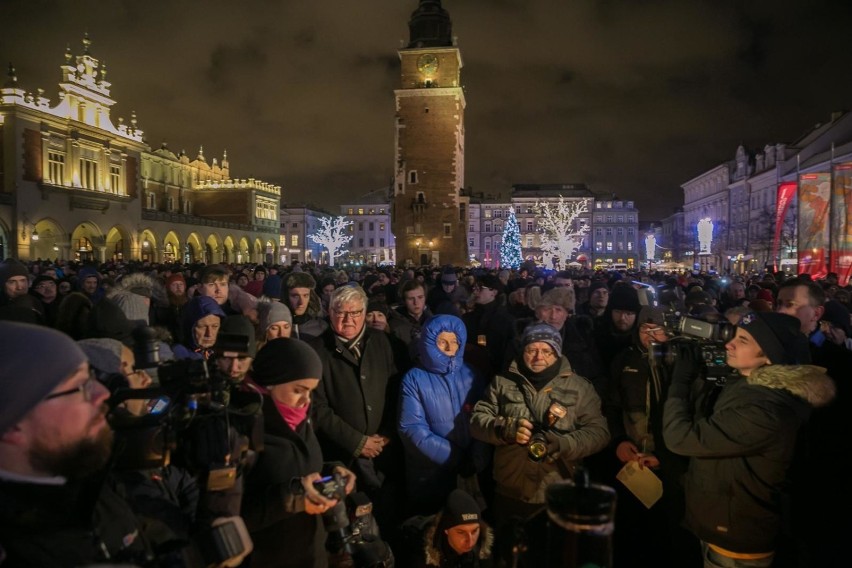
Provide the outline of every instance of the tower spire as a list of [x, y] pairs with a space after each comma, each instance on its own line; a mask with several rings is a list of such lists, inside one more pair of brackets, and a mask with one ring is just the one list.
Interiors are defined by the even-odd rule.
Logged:
[[410, 40], [408, 46], [410, 48], [452, 46], [452, 24], [448, 12], [442, 8], [440, 0], [420, 0], [418, 8], [413, 12], [409, 22]]

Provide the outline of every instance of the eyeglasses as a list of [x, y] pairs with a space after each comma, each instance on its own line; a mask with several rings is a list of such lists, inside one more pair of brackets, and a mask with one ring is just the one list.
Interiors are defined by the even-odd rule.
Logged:
[[547, 358], [556, 356], [552, 348], [524, 348], [524, 354], [531, 357], [537, 357]]
[[339, 311], [335, 309], [332, 310], [336, 318], [341, 319], [345, 319], [347, 316], [351, 319], [356, 319], [362, 316], [365, 310], [363, 308], [359, 310], [347, 311]]
[[84, 401], [89, 402], [92, 400], [96, 386], [100, 384], [95, 375], [94, 369], [90, 368], [89, 372], [89, 376], [85, 382], [76, 387], [62, 391], [50, 394], [44, 397], [43, 401], [45, 401], [78, 393], [82, 393]]
[[493, 288], [487, 286], [481, 285], [476, 285], [475, 284], [474, 289], [479, 290], [493, 290]]

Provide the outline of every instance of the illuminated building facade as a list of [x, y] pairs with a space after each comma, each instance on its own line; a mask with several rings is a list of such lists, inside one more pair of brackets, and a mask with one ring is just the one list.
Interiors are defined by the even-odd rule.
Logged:
[[350, 227], [353, 237], [347, 248], [350, 254], [344, 255], [343, 262], [366, 264], [396, 264], [395, 239], [391, 230], [390, 201], [388, 197], [388, 187], [375, 190], [357, 198], [352, 202], [341, 205], [339, 213], [354, 223]]
[[152, 152], [133, 114], [129, 122], [110, 116], [114, 104], [105, 66], [90, 53], [91, 42], [85, 37], [81, 56], [65, 51], [58, 102], [53, 105], [40, 88], [34, 94], [19, 87], [15, 70], [10, 66], [0, 97], [0, 258], [12, 256], [24, 260], [55, 258], [89, 261], [132, 260], [206, 262], [260, 262], [277, 257], [279, 226], [278, 216], [281, 188], [254, 180], [230, 179], [227, 158], [207, 164], [202, 152], [191, 162], [183, 152], [177, 156], [164, 146]]
[[401, 64], [401, 85], [396, 91], [395, 174], [391, 218], [392, 231], [397, 240], [397, 254], [399, 262], [417, 265], [467, 264], [467, 241], [468, 201], [461, 190], [464, 186], [464, 114], [466, 103], [460, 82], [461, 54], [454, 42], [449, 15], [438, 0], [421, 0], [409, 21], [410, 41], [399, 53]]
[[323, 264], [328, 264], [328, 251], [321, 245], [310, 239], [308, 235], [315, 234], [320, 227], [320, 219], [324, 217], [332, 217], [331, 213], [313, 205], [303, 204], [288, 204], [282, 207], [280, 217], [280, 263], [284, 265], [291, 265], [296, 263], [313, 262]]

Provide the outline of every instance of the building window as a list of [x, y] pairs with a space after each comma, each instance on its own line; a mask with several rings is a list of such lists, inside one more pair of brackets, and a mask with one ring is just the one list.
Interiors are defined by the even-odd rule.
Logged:
[[154, 193], [149, 193], [147, 194], [148, 200], [148, 209], [156, 209], [156, 197]]
[[634, 235], [634, 228], [632, 227], [628, 227], [627, 230], [627, 235], [632, 238]]
[[595, 248], [597, 252], [601, 252], [603, 249], [603, 244], [601, 241], [597, 241], [595, 245]]
[[285, 247], [286, 245], [286, 236], [284, 235], [280, 235], [279, 238], [279, 246], [281, 247]]
[[449, 223], [444, 223], [443, 226], [443, 235], [446, 239], [447, 238], [452, 236], [451, 224]]
[[111, 192], [117, 194], [122, 193], [120, 185], [121, 174], [120, 176], [121, 169], [119, 165], [110, 165], [110, 186]]
[[612, 223], [613, 221], [613, 216], [611, 215], [607, 215], [606, 218], [606, 222], [608, 223]]
[[613, 236], [613, 230], [611, 227], [607, 227], [606, 230], [606, 235], [609, 239], [610, 238]]
[[352, 208], [348, 208], [348, 213], [349, 215], [353, 215], [354, 211], [354, 209]]
[[613, 243], [610, 241], [609, 240], [606, 244], [606, 249], [608, 252], [612, 252], [613, 250]]
[[299, 236], [294, 234], [295, 235], [291, 235], [291, 247], [298, 247], [299, 245]]
[[599, 227], [595, 229], [595, 236], [599, 238], [603, 236], [603, 229]]
[[375, 225], [374, 222], [369, 222], [369, 230], [372, 231], [375, 229]]
[[502, 217], [502, 210], [497, 209], [497, 210], [494, 211], [494, 216], [498, 218]]
[[533, 221], [527, 221], [526, 224], [526, 231], [529, 232], [533, 231]]
[[629, 241], [627, 243], [627, 249], [628, 251], [632, 251], [633, 249], [633, 243]]
[[184, 201], [184, 214], [191, 215], [192, 213], [192, 202], [188, 199]]
[[98, 165], [96, 161], [88, 158], [80, 158], [80, 180], [82, 188], [93, 190], [97, 189]]
[[174, 211], [174, 198], [170, 196], [168, 198], [168, 211], [170, 212]]
[[617, 227], [616, 229], [616, 233], [619, 238], [623, 238], [624, 232], [624, 228], [622, 227]]
[[475, 232], [475, 226], [474, 224], [470, 224], [469, 227], [469, 232], [471, 233]]
[[619, 251], [624, 251], [624, 243], [620, 241], [616, 243], [618, 252]]
[[363, 222], [359, 222], [358, 225], [358, 229], [359, 231], [363, 231], [364, 229], [364, 224]]
[[490, 209], [486, 209], [484, 212], [484, 218], [488, 219], [492, 218], [492, 212]]
[[379, 241], [380, 244], [378, 245], [382, 248], [386, 247], [385, 246], [385, 240], [384, 238], [380, 238]]
[[291, 224], [292, 228], [297, 229], [299, 225], [298, 222], [295, 222]]
[[60, 152], [48, 151], [49, 171], [49, 181], [54, 184], [61, 185], [65, 178], [65, 154]]
[[618, 223], [623, 223], [624, 221], [624, 216], [622, 215], [618, 215], [616, 218]]
[[358, 215], [364, 215], [364, 209], [362, 208], [358, 208], [357, 213], [358, 211]]
[[491, 222], [486, 222], [485, 225], [485, 229], [484, 229], [486, 233], [491, 232], [491, 227], [492, 229]]
[[385, 214], [385, 210], [384, 208], [380, 208], [379, 210], [379, 214]]
[[374, 238], [370, 238], [369, 241], [369, 245], [371, 248], [375, 247], [375, 240]]
[[359, 247], [362, 248], [364, 247], [364, 240], [363, 238], [359, 238]]
[[418, 176], [416, 171], [413, 170], [409, 172], [408, 181], [411, 184], [416, 184], [418, 181]]
[[529, 248], [533, 247], [533, 236], [531, 235], [527, 235], [526, 238], [526, 247]]
[[386, 226], [385, 223], [380, 223], [379, 225], [379, 229], [380, 231], [384, 231], [386, 230]]
[[484, 241], [484, 250], [489, 251], [491, 250], [491, 240], [488, 238], [487, 237]]
[[474, 238], [469, 238], [469, 248], [474, 248], [475, 244]]
[[498, 221], [495, 221], [494, 226], [494, 231], [497, 232], [502, 232], [502, 223]]

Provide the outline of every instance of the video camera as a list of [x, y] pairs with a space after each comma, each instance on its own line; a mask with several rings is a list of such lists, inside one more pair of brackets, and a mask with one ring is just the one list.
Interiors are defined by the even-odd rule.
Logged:
[[733, 371], [727, 364], [727, 352], [724, 345], [733, 338], [735, 333], [735, 326], [722, 318], [717, 321], [713, 321], [670, 313], [664, 320], [664, 327], [672, 339], [666, 343], [652, 343], [648, 351], [649, 360], [652, 365], [662, 363], [672, 367], [677, 357], [678, 347], [686, 342], [693, 351], [693, 357], [702, 363], [705, 379], [723, 384]]
[[325, 498], [338, 500], [337, 504], [322, 515], [324, 528], [328, 533], [326, 547], [329, 553], [329, 567], [381, 568], [393, 568], [394, 558], [391, 549], [379, 536], [379, 530], [372, 513], [372, 503], [364, 493], [354, 492], [347, 496], [345, 492], [346, 481], [338, 472], [314, 483], [315, 487]]
[[[126, 383], [116, 382], [111, 388], [109, 421], [119, 440], [116, 450], [116, 468], [126, 470], [135, 470], [161, 467], [169, 463], [171, 453], [194, 437], [180, 435], [192, 428], [205, 426], [204, 448], [181, 448], [191, 463], [184, 464], [195, 470], [216, 468], [202, 455], [211, 451], [227, 455], [230, 450], [229, 429], [231, 421], [237, 417], [254, 417], [259, 415], [263, 400], [260, 393], [236, 392], [231, 381], [211, 364], [216, 357], [248, 352], [248, 336], [220, 334], [214, 347], [214, 358], [210, 361], [203, 359], [185, 359], [160, 362], [159, 342], [154, 331], [148, 327], [138, 327], [133, 334], [137, 369], [155, 369], [159, 386], [142, 389], [131, 389]], [[122, 410], [122, 403], [131, 400], [146, 400], [147, 412], [137, 416]]]

